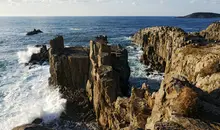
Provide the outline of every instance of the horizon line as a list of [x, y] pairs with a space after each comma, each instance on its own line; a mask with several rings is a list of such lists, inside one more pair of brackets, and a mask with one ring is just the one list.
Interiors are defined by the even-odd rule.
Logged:
[[177, 17], [179, 16], [169, 15], [0, 15], [0, 17]]

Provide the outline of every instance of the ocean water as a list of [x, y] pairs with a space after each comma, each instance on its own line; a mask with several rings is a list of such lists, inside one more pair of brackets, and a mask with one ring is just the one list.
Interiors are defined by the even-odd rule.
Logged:
[[[121, 44], [127, 48], [129, 52], [129, 62], [131, 69], [131, 76], [130, 81], [132, 85], [140, 87], [143, 82], [150, 84], [152, 88], [157, 89], [164, 75], [157, 72], [152, 72], [148, 74], [145, 71], [148, 67], [140, 63], [139, 60], [142, 52], [140, 47], [136, 46], [131, 43], [130, 38], [137, 31], [142, 28], [154, 26], [175, 26], [183, 28], [185, 31], [190, 32], [199, 31], [205, 29], [210, 24], [215, 21], [219, 21], [220, 19], [182, 19], [171, 17], [0, 17], [0, 130], [9, 130], [16, 126], [31, 122], [35, 118], [39, 117], [43, 118], [45, 123], [48, 123], [53, 120], [59, 120], [60, 113], [64, 110], [66, 100], [62, 99], [58, 89], [54, 89], [50, 86], [48, 86], [49, 69], [49, 65], [36, 66], [30, 70], [28, 66], [24, 66], [24, 63], [28, 61], [32, 53], [40, 51], [32, 46], [38, 44], [48, 44], [49, 40], [53, 38], [57, 35], [63, 35], [64, 37], [66, 46], [74, 46], [79, 45], [84, 46], [88, 46], [89, 40], [94, 39], [95, 36], [102, 34], [107, 35], [111, 44]], [[44, 33], [32, 36], [25, 36], [26, 32], [33, 30], [34, 28], [41, 29]], [[71, 129], [68, 125], [64, 128], [60, 128], [59, 125], [54, 127], [56, 129]]]

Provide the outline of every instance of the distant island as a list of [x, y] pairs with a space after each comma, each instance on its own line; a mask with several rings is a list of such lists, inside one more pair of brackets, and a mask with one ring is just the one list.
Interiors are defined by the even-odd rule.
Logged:
[[206, 12], [195, 12], [197, 13], [193, 13], [185, 16], [180, 16], [177, 18], [220, 18], [220, 14], [216, 13]]

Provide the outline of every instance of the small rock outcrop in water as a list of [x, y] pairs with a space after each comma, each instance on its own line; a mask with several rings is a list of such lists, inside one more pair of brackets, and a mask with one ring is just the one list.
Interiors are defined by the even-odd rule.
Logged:
[[36, 30], [35, 28], [34, 30], [27, 33], [26, 35], [28, 36], [35, 35], [40, 33], [44, 33], [40, 30], [38, 29]]
[[220, 14], [216, 13], [206, 12], [196, 12], [198, 13], [193, 13], [189, 15], [177, 17], [180, 18], [220, 18]]
[[42, 65], [44, 62], [48, 62], [49, 58], [49, 55], [46, 45], [36, 45], [34, 46], [40, 49], [40, 51], [41, 52], [37, 53], [32, 54], [32, 55], [28, 63], [25, 64], [27, 65], [31, 65], [38, 64]]

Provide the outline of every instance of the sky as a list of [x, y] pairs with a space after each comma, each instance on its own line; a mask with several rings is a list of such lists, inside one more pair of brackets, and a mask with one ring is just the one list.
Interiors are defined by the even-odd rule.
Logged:
[[211, 12], [220, 13], [220, 0], [0, 0], [0, 16], [180, 16], [188, 14], [195, 12]]

